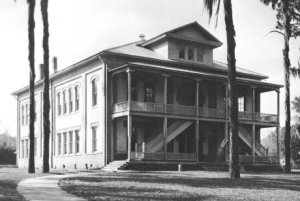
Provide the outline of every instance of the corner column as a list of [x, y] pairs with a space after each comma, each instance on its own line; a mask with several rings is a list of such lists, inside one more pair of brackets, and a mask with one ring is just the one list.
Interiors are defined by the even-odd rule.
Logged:
[[[255, 115], [256, 117], [255, 113], [256, 109], [255, 105], [256, 95], [256, 88], [255, 86], [251, 86], [252, 90], [252, 120], [255, 121]], [[256, 133], [256, 127], [254, 123], [252, 125], [252, 149], [253, 163], [255, 163], [255, 143], [256, 141], [255, 137]]]
[[278, 162], [280, 162], [280, 150], [279, 146], [280, 138], [279, 140], [280, 136], [279, 134], [280, 130], [280, 89], [278, 89], [276, 90], [277, 96], [277, 124], [276, 128], [277, 142], [277, 148]]
[[127, 122], [127, 126], [128, 144], [128, 161], [131, 160], [131, 144], [132, 128], [132, 115], [130, 114], [131, 110], [131, 88], [132, 78], [131, 76], [132, 70], [128, 68], [126, 71], [127, 73], [127, 82], [128, 80], [127, 86], [128, 102], [128, 111]]
[[225, 114], [226, 120], [229, 116], [229, 92], [228, 85], [225, 81], [224, 86], [225, 84]]
[[165, 158], [166, 160], [167, 154], [167, 135], [168, 133], [167, 134], [168, 122], [168, 118], [166, 117], [167, 113], [167, 97], [168, 93], [167, 95], [168, 83], [168, 79], [169, 75], [167, 74], [162, 74], [162, 75], [164, 78], [164, 112], [165, 114], [163, 128], [163, 149]]
[[[195, 149], [196, 155], [196, 161], [199, 161], [199, 120], [196, 120], [195, 125], [195, 148], [196, 150]], [[198, 118], [199, 116], [199, 95], [200, 83], [201, 79], [195, 79], [196, 81], [196, 105], [195, 103], [196, 107], [196, 114]]]

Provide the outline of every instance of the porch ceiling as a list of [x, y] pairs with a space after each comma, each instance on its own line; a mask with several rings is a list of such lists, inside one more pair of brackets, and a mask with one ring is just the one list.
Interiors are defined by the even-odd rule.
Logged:
[[[173, 67], [152, 64], [139, 62], [130, 62], [122, 66], [112, 69], [111, 72], [123, 71], [128, 67], [130, 67], [136, 70], [145, 71], [150, 71], [156, 73], [160, 73], [167, 72], [173, 75], [178, 75], [182, 76], [185, 75], [190, 77], [216, 81], [216, 79], [223, 82], [227, 82], [228, 78], [227, 76], [214, 73], [209, 73], [192, 70], [186, 69], [181, 69]], [[266, 92], [280, 89], [280, 88], [284, 86], [278, 84], [268, 83], [263, 81], [259, 81], [254, 79], [243, 78], [237, 77], [238, 84], [250, 86], [252, 85], [258, 88], [260, 92]]]

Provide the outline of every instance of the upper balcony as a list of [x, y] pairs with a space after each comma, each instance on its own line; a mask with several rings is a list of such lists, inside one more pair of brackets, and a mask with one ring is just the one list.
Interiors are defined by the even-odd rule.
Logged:
[[[147, 102], [131, 101], [130, 102], [126, 101], [126, 102], [117, 103], [113, 105], [112, 109], [112, 113], [115, 115], [126, 112], [131, 111], [129, 112], [146, 113], [152, 113], [170, 115], [176, 115], [192, 117], [227, 120], [229, 119], [228, 112], [224, 109], [218, 109], [199, 107], [179, 105], [156, 103]], [[239, 120], [254, 121], [266, 123], [277, 123], [278, 116], [274, 114], [255, 113], [249, 112], [239, 112]]]
[[[137, 114], [163, 116], [178, 118], [184, 117], [189, 118], [196, 118], [213, 121], [229, 121], [229, 94], [227, 82], [223, 80], [214, 79], [210, 79], [203, 77], [199, 78], [194, 75], [189, 76], [178, 73], [166, 73], [163, 71], [144, 71], [141, 69], [125, 68], [126, 71], [118, 71], [112, 74], [110, 81], [110, 103], [112, 106], [112, 115], [114, 118], [129, 114], [127, 113]], [[273, 126], [278, 123], [278, 115], [272, 114], [267, 114], [261, 113], [261, 93], [278, 90], [275, 85], [271, 87], [252, 83], [238, 83], [238, 101], [239, 119], [244, 122], [258, 122], [269, 126]], [[277, 93], [277, 114], [279, 107], [279, 93]]]

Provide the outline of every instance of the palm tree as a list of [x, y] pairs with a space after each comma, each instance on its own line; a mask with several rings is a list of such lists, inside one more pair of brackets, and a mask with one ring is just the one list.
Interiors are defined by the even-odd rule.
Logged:
[[43, 122], [44, 140], [43, 161], [43, 172], [45, 173], [49, 173], [49, 147], [50, 129], [50, 125], [49, 112], [50, 108], [49, 93], [49, 33], [48, 12], [48, 0], [41, 0], [41, 9], [43, 24], [43, 40], [44, 60], [43, 73], [44, 77], [43, 84]]
[[289, 42], [291, 35], [291, 18], [289, 10], [290, 6], [290, 0], [261, 0], [263, 3], [267, 5], [272, 4], [272, 9], [277, 9], [278, 13], [277, 17], [277, 21], [279, 25], [279, 26], [276, 27], [284, 31], [283, 32], [283, 33], [280, 32], [284, 37], [283, 62], [284, 68], [284, 77], [285, 99], [285, 138], [284, 142], [285, 146], [285, 167], [284, 171], [288, 173], [291, 172], [290, 158], [290, 154], [291, 150], [290, 149], [291, 127], [291, 117], [290, 112], [291, 114], [290, 103], [290, 70], [291, 64], [290, 66], [289, 51]]
[[34, 62], [35, 62], [34, 56], [35, 48], [35, 37], [34, 33], [35, 25], [34, 15], [35, 7], [35, 0], [27, 0], [28, 8], [28, 31], [29, 47], [28, 45], [29, 52], [29, 56], [28, 56], [30, 67], [30, 85], [29, 89], [30, 93], [30, 98], [29, 127], [29, 139], [30, 143], [29, 156], [29, 161], [28, 172], [31, 173], [35, 173], [34, 148], [34, 140], [35, 136], [34, 132], [35, 112], [34, 110], [35, 106], [34, 94], [35, 88], [34, 90], [35, 74], [35, 66]]
[[[236, 46], [235, 39], [235, 31], [233, 22], [232, 11], [232, 7], [231, 0], [223, 0], [225, 17], [225, 21], [227, 38], [227, 51], [228, 73], [228, 77], [229, 99], [229, 109], [230, 125], [229, 148], [229, 172], [231, 178], [240, 178], [239, 166], [238, 155], [238, 110], [237, 93], [236, 74], [236, 70], [235, 47]], [[213, 11], [215, 5], [217, 5], [216, 14], [217, 16], [219, 13], [219, 11], [221, 0], [205, 0], [204, 3], [205, 7], [209, 13], [209, 18], [211, 19]]]

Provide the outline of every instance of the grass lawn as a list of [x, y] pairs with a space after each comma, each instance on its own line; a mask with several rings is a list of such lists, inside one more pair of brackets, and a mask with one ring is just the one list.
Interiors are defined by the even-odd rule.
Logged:
[[24, 179], [31, 178], [39, 176], [48, 175], [46, 174], [41, 173], [41, 170], [36, 170], [37, 174], [29, 174], [27, 173], [27, 169], [20, 169], [16, 168], [13, 166], [0, 166], [0, 201], [7, 201], [24, 200], [24, 199], [17, 191], [17, 185], [20, 181]]
[[242, 179], [235, 180], [229, 179], [227, 173], [221, 172], [190, 171], [184, 172], [121, 172], [115, 173], [101, 172], [83, 177], [68, 178], [61, 180], [59, 184], [62, 189], [77, 196], [83, 197], [89, 200], [179, 200], [206, 200], [210, 201], [215, 200], [219, 201], [230, 200], [260, 200], [258, 201], [268, 200], [289, 201], [300, 200], [300, 174], [285, 174], [277, 173], [271, 174], [253, 173], [241, 174]]

